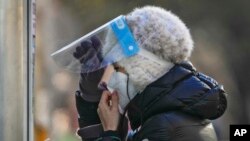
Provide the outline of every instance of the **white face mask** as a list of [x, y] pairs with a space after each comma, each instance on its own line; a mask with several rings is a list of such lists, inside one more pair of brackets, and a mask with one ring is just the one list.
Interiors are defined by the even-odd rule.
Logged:
[[[136, 88], [134, 84], [133, 84], [131, 80], [128, 81], [128, 75], [125, 74], [120, 72], [113, 72], [109, 81], [107, 85], [110, 88], [117, 91], [119, 96], [119, 101], [120, 111], [121, 109], [120, 113], [123, 113], [125, 109], [125, 108], [130, 101], [131, 100], [133, 99], [135, 95], [139, 92]], [[127, 88], [128, 86], [128, 90]]]

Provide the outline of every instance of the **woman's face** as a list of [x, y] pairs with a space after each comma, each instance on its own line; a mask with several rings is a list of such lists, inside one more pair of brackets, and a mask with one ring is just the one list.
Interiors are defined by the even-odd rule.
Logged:
[[117, 64], [114, 64], [107, 67], [104, 72], [103, 77], [101, 80], [101, 83], [105, 82], [107, 85], [107, 89], [111, 91], [112, 92], [113, 90], [117, 91], [117, 92], [119, 96], [119, 100], [120, 112], [123, 113], [124, 109], [126, 106], [135, 95], [137, 92], [135, 88], [136, 88], [133, 84], [133, 82], [129, 80], [129, 76], [126, 71], [125, 68]]
[[127, 73], [124, 67], [121, 66], [116, 63], [114, 63], [113, 66], [115, 71], [120, 72], [126, 74]]
[[116, 63], [111, 65], [110, 65], [106, 67], [101, 80], [99, 81], [101, 82], [105, 82], [107, 84], [109, 81], [111, 77], [113, 72], [120, 72], [126, 74], [126, 71], [124, 67], [122, 67]]

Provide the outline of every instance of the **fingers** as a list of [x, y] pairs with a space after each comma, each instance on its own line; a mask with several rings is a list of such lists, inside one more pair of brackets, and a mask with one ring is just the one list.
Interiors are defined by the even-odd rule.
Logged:
[[109, 98], [111, 94], [109, 91], [103, 91], [102, 96], [99, 103], [99, 108], [104, 108], [109, 107], [108, 102], [109, 102]]
[[118, 94], [115, 90], [112, 94], [108, 91], [104, 91], [102, 95], [101, 99], [98, 106], [97, 112], [99, 113], [104, 111], [108, 112], [106, 111], [116, 111], [120, 110], [118, 109], [119, 99]]
[[99, 104], [97, 110], [97, 112], [102, 122], [104, 122], [103, 119], [103, 115], [104, 117], [106, 113], [107, 114], [110, 110], [110, 108], [108, 104], [109, 98], [110, 96], [110, 92], [108, 91], [103, 91]]
[[[119, 99], [118, 94], [115, 90], [112, 94], [108, 91], [103, 91], [101, 99], [100, 98], [99, 108], [109, 107], [110, 108], [115, 108], [117, 107], [118, 109]], [[111, 102], [113, 104], [110, 104], [110, 100]]]
[[114, 71], [115, 71], [113, 65], [108, 65], [105, 69], [101, 79], [100, 81], [101, 83], [105, 83], [106, 86], [104, 87], [107, 88], [107, 84], [111, 77]]
[[77, 46], [75, 52], [74, 51], [73, 55], [76, 59], [80, 59], [89, 49], [90, 47], [91, 49], [92, 45], [91, 41], [86, 41], [82, 42], [80, 46]]
[[99, 49], [100, 51], [100, 47], [99, 47], [101, 44], [100, 40], [95, 36], [92, 36], [94, 37], [90, 37], [92, 38], [90, 39], [94, 48], [98, 51]]
[[84, 41], [82, 42], [80, 48], [76, 51], [81, 51], [81, 53], [86, 53], [84, 52], [90, 48], [92, 48], [92, 45], [91, 41], [85, 40], [87, 41]]
[[111, 98], [112, 102], [112, 107], [110, 108], [114, 109], [118, 109], [119, 99], [117, 91], [114, 91]]
[[73, 57], [77, 59], [82, 64], [84, 64], [84, 67], [82, 68], [83, 72], [88, 71], [95, 71], [97, 68], [98, 70], [103, 58], [101, 52], [100, 53], [101, 45], [101, 41], [95, 36], [94, 36], [89, 39], [84, 41], [78, 46], [75, 48], [75, 52], [72, 53]]
[[[117, 130], [117, 129], [119, 122], [120, 116], [118, 108], [118, 102], [119, 100], [117, 92], [113, 92], [112, 94], [108, 91], [104, 91], [101, 98], [98, 109], [97, 110], [99, 116], [102, 123], [102, 124], [104, 131], [113, 130]], [[110, 105], [108, 104], [111, 100], [111, 104]]]
[[90, 69], [94, 69], [94, 70], [98, 69], [99, 66], [101, 62], [101, 57], [100, 59], [97, 55], [98, 53], [94, 48], [90, 48], [83, 54], [81, 54], [83, 55], [79, 58], [81, 63], [87, 65], [84, 67], [89, 67]]
[[76, 59], [79, 59], [81, 56], [81, 54], [77, 52], [74, 52], [73, 55]]

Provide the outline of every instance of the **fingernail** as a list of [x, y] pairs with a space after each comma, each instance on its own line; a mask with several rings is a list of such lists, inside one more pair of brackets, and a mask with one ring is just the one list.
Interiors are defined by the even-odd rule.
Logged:
[[104, 90], [108, 90], [106, 82], [100, 82], [98, 85], [98, 89], [104, 91]]
[[113, 93], [113, 94], [118, 95], [118, 92], [115, 90]]

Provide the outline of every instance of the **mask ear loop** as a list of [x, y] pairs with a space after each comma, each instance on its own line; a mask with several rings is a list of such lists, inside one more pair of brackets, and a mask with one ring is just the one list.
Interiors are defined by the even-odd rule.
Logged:
[[[127, 131], [124, 131], [124, 129], [127, 130], [126, 126], [127, 127], [126, 123], [127, 124], [125, 121], [126, 121], [126, 114], [128, 110], [128, 108], [131, 103], [130, 104], [131, 100], [129, 93], [129, 75], [128, 73], [124, 73], [127, 75], [127, 83], [126, 90], [127, 88], [126, 92], [127, 90], [127, 96], [130, 101], [128, 105], [125, 107], [124, 112], [121, 116], [121, 119], [119, 124], [120, 134], [122, 138], [123, 141], [126, 137], [127, 136], [122, 133], [127, 133]], [[139, 110], [140, 114], [140, 119], [142, 125], [143, 119], [143, 115], [142, 111]], [[137, 128], [136, 131], [137, 133], [139, 130], [139, 128]], [[134, 109], [138, 110], [134, 105], [133, 108], [136, 108]], [[144, 94], [142, 98], [144, 101]]]
[[121, 138], [122, 141], [125, 141], [128, 133], [128, 119], [126, 118], [126, 114], [128, 107], [127, 105], [124, 110], [124, 112], [125, 113], [121, 114], [121, 118], [119, 123], [118, 130], [120, 134]]
[[[129, 99], [129, 101], [131, 101], [131, 99], [129, 93], [129, 83], [128, 85], [129, 81], [129, 75], [130, 74], [126, 73], [127, 77], [127, 88], [126, 92], [127, 90], [127, 95]], [[144, 123], [143, 122], [143, 115], [142, 111], [139, 110], [140, 116], [140, 121], [141, 123], [140, 124]], [[124, 113], [124, 117], [128, 109], [128, 105], [131, 103], [129, 102], [129, 103], [125, 108]], [[142, 96], [142, 103], [144, 100], [144, 93]], [[139, 130], [139, 128], [137, 128], [136, 131], [137, 133]], [[134, 105], [133, 107], [138, 110]]]
[[126, 94], [127, 92], [127, 96], [130, 102], [131, 100], [129, 93], [129, 74], [128, 73], [124, 73], [127, 75], [127, 83], [126, 90], [127, 88], [126, 92], [127, 90]]
[[[128, 129], [127, 126], [128, 122], [125, 122], [129, 120], [126, 118], [126, 114], [128, 109], [128, 106], [129, 104], [125, 107], [124, 112], [121, 116], [121, 119], [119, 124], [120, 134], [123, 141], [125, 141], [127, 134], [128, 130], [127, 132]], [[127, 85], [126, 87], [127, 95], [130, 102], [131, 100], [129, 93], [129, 75], [128, 73], [124, 73], [127, 75]], [[123, 134], [126, 133], [126, 135]]]

